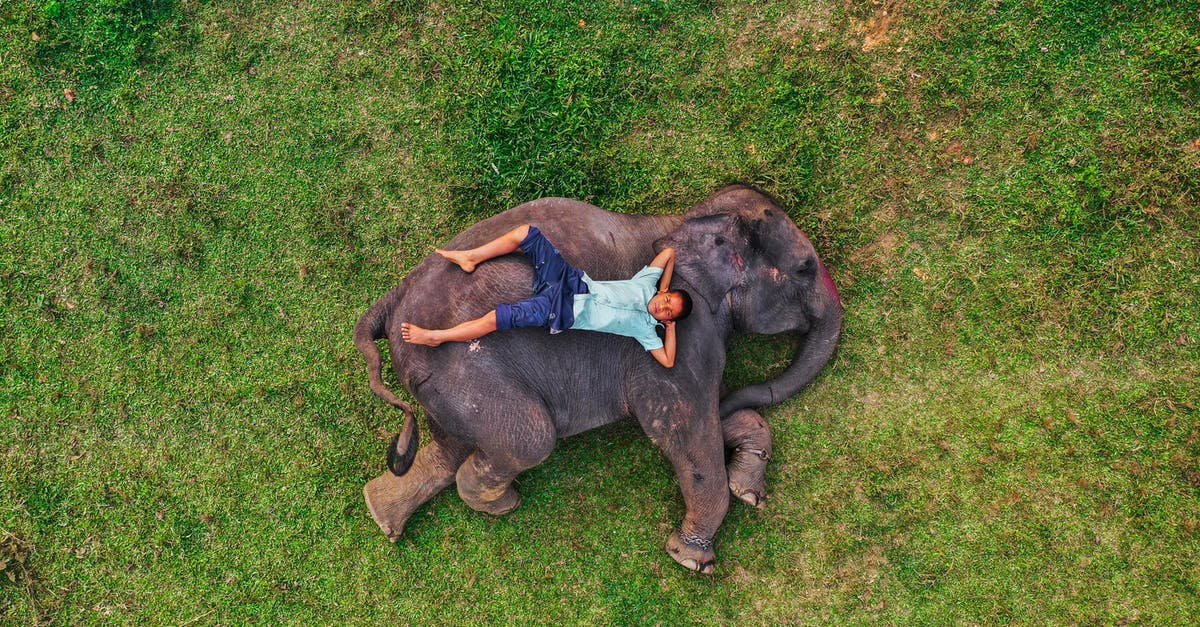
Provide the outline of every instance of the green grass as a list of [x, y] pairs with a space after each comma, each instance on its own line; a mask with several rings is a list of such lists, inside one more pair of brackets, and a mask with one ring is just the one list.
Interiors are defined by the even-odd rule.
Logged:
[[[658, 0], [590, 3], [248, 2], [17, 0], [0, 10], [0, 619], [18, 624], [465, 623], [672, 624], [1189, 623], [1200, 611], [1200, 117], [1200, 9], [1194, 2], [970, 1], [723, 3]], [[848, 312], [839, 351], [821, 378], [801, 395], [766, 412], [776, 438], [765, 511], [734, 505], [717, 539], [718, 574], [707, 578], [682, 571], [660, 548], [683, 509], [669, 466], [631, 423], [565, 440], [549, 461], [519, 478], [523, 507], [499, 520], [469, 510], [451, 490], [418, 512], [397, 545], [388, 544], [364, 510], [360, 486], [384, 469], [383, 446], [401, 418], [372, 395], [349, 333], [358, 315], [433, 248], [472, 222], [534, 197], [563, 194], [627, 213], [676, 213], [732, 180], [753, 181], [781, 198], [834, 272]], [[792, 346], [786, 338], [742, 338], [733, 348], [727, 382], [736, 386], [780, 371]]]

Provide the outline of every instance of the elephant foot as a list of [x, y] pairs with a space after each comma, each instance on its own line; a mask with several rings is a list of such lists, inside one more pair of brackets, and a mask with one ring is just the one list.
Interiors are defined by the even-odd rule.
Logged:
[[729, 487], [733, 495], [742, 501], [756, 508], [762, 509], [765, 504], [765, 472], [769, 456], [767, 451], [752, 449], [740, 448], [735, 450], [727, 467], [729, 482]]
[[519, 505], [521, 500], [520, 495], [512, 485], [516, 472], [499, 468], [490, 461], [486, 454], [477, 451], [459, 468], [456, 476], [457, 490], [463, 501], [474, 510], [498, 516], [509, 513]]
[[433, 442], [418, 452], [408, 472], [399, 477], [389, 471], [368, 482], [363, 489], [364, 498], [373, 519], [393, 543], [399, 538], [406, 523], [417, 508], [454, 481], [454, 471], [466, 455], [453, 447], [447, 448], [437, 442]]
[[404, 477], [398, 477], [388, 472], [370, 481], [364, 486], [363, 493], [369, 511], [373, 519], [391, 542], [396, 542], [400, 536], [407, 521], [423, 501], [413, 498], [412, 490], [405, 490], [412, 483]]
[[772, 444], [769, 426], [758, 412], [751, 410], [739, 410], [721, 421], [726, 448], [732, 451], [727, 467], [730, 490], [738, 499], [756, 508], [762, 508], [765, 503], [765, 470], [771, 455]]
[[486, 490], [473, 494], [463, 490], [460, 484], [459, 489], [460, 496], [466, 504], [474, 510], [497, 516], [506, 514], [517, 508], [521, 502], [521, 498], [517, 490], [510, 486], [496, 497], [490, 500], [487, 499]]
[[666, 544], [666, 549], [668, 553], [674, 560], [687, 569], [704, 574], [712, 574], [715, 570], [715, 553], [713, 549], [711, 540], [706, 540], [697, 536], [682, 533], [676, 529], [669, 537]]

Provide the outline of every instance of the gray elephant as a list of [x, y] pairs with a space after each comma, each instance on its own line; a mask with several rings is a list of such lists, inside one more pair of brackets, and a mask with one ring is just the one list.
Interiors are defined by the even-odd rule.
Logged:
[[[666, 551], [686, 568], [709, 573], [716, 567], [712, 540], [728, 510], [729, 491], [752, 505], [762, 506], [763, 470], [770, 453], [770, 432], [755, 408], [783, 401], [809, 383], [831, 358], [841, 328], [842, 308], [835, 285], [808, 240], [773, 198], [749, 186], [733, 185], [712, 195], [681, 216], [635, 216], [612, 213], [578, 201], [556, 198], [534, 200], [478, 223], [448, 243], [447, 249], [472, 248], [526, 222], [538, 226], [570, 262], [597, 280], [627, 279], [666, 245], [677, 250], [673, 286], [689, 290], [696, 304], [691, 315], [677, 324], [678, 355], [673, 369], [661, 367], [633, 339], [587, 331], [569, 331], [554, 336], [536, 328], [498, 332], [468, 343], [448, 343], [434, 348], [402, 342], [399, 326], [405, 321], [438, 329], [481, 316], [500, 302], [515, 302], [530, 295], [532, 270], [522, 255], [509, 255], [489, 261], [468, 275], [438, 254], [425, 258], [400, 285], [369, 308], [355, 327], [355, 344], [367, 360], [371, 390], [406, 414], [404, 426], [388, 450], [389, 471], [367, 483], [363, 492], [372, 517], [393, 542], [414, 510], [454, 482], [462, 499], [474, 509], [497, 515], [512, 511], [521, 499], [511, 483], [518, 474], [544, 461], [561, 438], [632, 416], [673, 465], [686, 506], [685, 519], [667, 540]], [[778, 378], [719, 397], [728, 339], [737, 331], [767, 334], [794, 332], [801, 338], [794, 360]], [[411, 408], [384, 385], [378, 339], [387, 337], [397, 378], [425, 408], [433, 441], [417, 451], [417, 430]]]

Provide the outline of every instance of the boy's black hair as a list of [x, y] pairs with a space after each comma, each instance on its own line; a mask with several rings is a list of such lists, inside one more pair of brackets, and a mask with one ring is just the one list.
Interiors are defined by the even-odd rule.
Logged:
[[679, 297], [681, 307], [680, 312], [673, 320], [676, 321], [684, 319], [688, 317], [692, 311], [693, 305], [692, 296], [685, 290], [680, 289], [670, 290], [675, 292]]

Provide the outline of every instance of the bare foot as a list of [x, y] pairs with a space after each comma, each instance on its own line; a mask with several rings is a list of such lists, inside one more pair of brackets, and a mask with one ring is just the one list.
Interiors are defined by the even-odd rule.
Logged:
[[471, 260], [469, 256], [469, 251], [451, 251], [440, 249], [435, 249], [436, 252], [448, 260], [456, 264], [465, 272], [470, 273], [474, 271], [476, 263]]
[[422, 328], [407, 322], [403, 322], [401, 326], [402, 339], [406, 342], [430, 346], [437, 346], [442, 342], [434, 337], [434, 331]]

